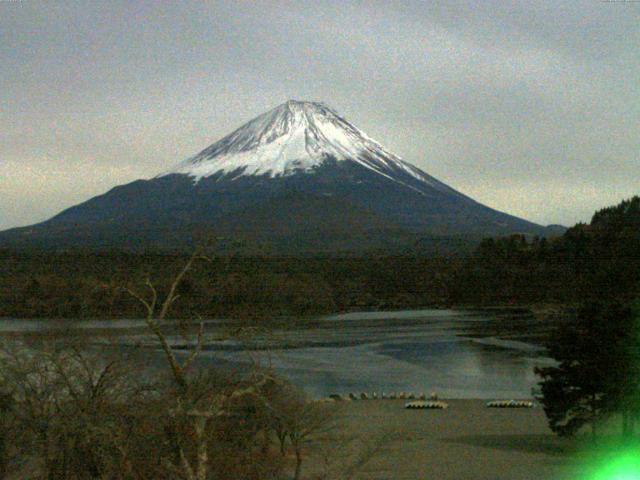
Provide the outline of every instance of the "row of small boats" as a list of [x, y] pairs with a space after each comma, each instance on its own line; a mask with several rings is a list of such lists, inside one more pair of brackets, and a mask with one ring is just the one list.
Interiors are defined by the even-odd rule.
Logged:
[[448, 404], [442, 401], [421, 401], [417, 401], [409, 402], [405, 404], [405, 409], [448, 409]]
[[535, 403], [531, 401], [517, 400], [497, 400], [486, 403], [487, 408], [533, 408]]
[[[379, 394], [376, 392], [370, 394], [365, 392], [357, 393], [349, 393], [346, 397], [339, 394], [333, 394], [329, 396], [329, 400], [336, 401], [341, 401], [348, 400], [352, 401], [365, 400], [394, 400], [399, 399], [412, 400], [404, 404], [406, 409], [444, 409], [448, 408], [448, 404], [438, 400], [438, 394], [432, 393], [428, 398], [424, 393], [418, 394], [404, 392], [394, 393], [396, 392], [389, 393], [383, 392]], [[508, 400], [496, 400], [485, 403], [487, 408], [534, 408], [534, 402], [525, 400], [517, 400], [512, 399]]]
[[[534, 408], [534, 403], [530, 401], [514, 400], [499, 400], [486, 403], [486, 408]], [[405, 406], [406, 409], [444, 409], [448, 408], [448, 404], [441, 401], [425, 401], [419, 400], [406, 403]]]
[[[350, 400], [354, 401], [359, 400], [394, 400], [398, 399], [415, 400], [427, 400], [427, 396], [423, 393], [419, 394], [404, 392], [393, 392], [389, 393], [383, 392], [380, 393], [376, 392], [370, 393], [362, 392], [358, 394], [354, 393], [350, 393], [345, 397], [339, 394], [332, 394], [328, 397], [336, 401], [346, 400]], [[437, 400], [438, 398], [437, 394], [432, 393], [429, 397], [429, 400]]]

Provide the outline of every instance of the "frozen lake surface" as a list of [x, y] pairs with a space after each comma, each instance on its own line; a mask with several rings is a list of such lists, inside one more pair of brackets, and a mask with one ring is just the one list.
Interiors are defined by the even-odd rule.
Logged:
[[[533, 371], [534, 366], [552, 364], [540, 347], [517, 341], [477, 335], [478, 328], [496, 318], [490, 313], [446, 310], [416, 310], [391, 312], [362, 312], [324, 317], [308, 325], [291, 329], [278, 329], [252, 336], [250, 342], [235, 340], [208, 341], [197, 362], [200, 367], [220, 365], [240, 369], [252, 362], [271, 367], [315, 397], [323, 397], [333, 393], [390, 392], [436, 393], [442, 397], [455, 398], [529, 398], [538, 381]], [[2, 319], [0, 323], [0, 332], [33, 332], [44, 328], [66, 328], [71, 324], [46, 321]], [[73, 326], [86, 330], [92, 329], [122, 331], [130, 329], [144, 330], [144, 320], [100, 321], [73, 322]], [[211, 327], [225, 323], [218, 321], [209, 321]], [[179, 337], [174, 337], [174, 344], [184, 343]]]
[[523, 342], [497, 339], [493, 337], [477, 338], [465, 335], [474, 326], [489, 320], [486, 314], [459, 311], [424, 310], [420, 311], [356, 313], [326, 317], [313, 328], [275, 331], [268, 336], [256, 340], [254, 346], [232, 342], [210, 343], [200, 359], [204, 363], [224, 361], [233, 364], [256, 362], [270, 366], [315, 397], [327, 396], [332, 393], [367, 392], [391, 392], [438, 393], [441, 397], [456, 398], [530, 398], [532, 389], [539, 382], [533, 371], [534, 366], [551, 364], [541, 348]]

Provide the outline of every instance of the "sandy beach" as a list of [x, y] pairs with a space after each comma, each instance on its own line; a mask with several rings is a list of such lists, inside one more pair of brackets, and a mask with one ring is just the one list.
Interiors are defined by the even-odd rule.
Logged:
[[[396, 480], [436, 479], [443, 480], [498, 480], [537, 480], [570, 478], [571, 463], [563, 440], [556, 437], [548, 428], [542, 408], [524, 409], [488, 409], [483, 400], [446, 400], [450, 407], [445, 410], [405, 410], [403, 400], [368, 400], [338, 402], [331, 406], [339, 412], [336, 430], [332, 434], [351, 447], [377, 450], [358, 470], [352, 478], [375, 480], [391, 479]], [[326, 445], [313, 445], [305, 478], [311, 478], [322, 470], [323, 462], [336, 463], [344, 452], [340, 446], [333, 451], [326, 450]]]

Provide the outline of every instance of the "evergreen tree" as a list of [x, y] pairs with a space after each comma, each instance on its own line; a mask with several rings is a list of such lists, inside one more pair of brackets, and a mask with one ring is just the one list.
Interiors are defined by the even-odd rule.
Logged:
[[612, 410], [622, 412], [622, 432], [625, 437], [633, 437], [640, 410], [640, 298], [637, 298], [628, 311], [628, 315], [621, 319], [621, 326], [617, 329], [619, 346], [615, 351], [618, 353], [618, 379], [612, 379], [611, 385], [612, 389]]
[[630, 308], [618, 302], [601, 302], [587, 304], [580, 309], [574, 319], [561, 325], [548, 344], [548, 354], [559, 363], [556, 367], [536, 368], [536, 372], [541, 378], [542, 402], [551, 429], [560, 435], [573, 435], [583, 426], [589, 424], [595, 437], [597, 423], [600, 418], [615, 412], [623, 412], [626, 420], [633, 409], [638, 389], [638, 366], [634, 351], [637, 346], [633, 325], [633, 316]]

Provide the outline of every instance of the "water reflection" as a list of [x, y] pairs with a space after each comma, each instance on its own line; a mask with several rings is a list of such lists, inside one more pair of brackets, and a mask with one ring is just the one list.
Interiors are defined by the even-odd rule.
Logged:
[[[538, 381], [533, 372], [534, 365], [549, 365], [550, 360], [541, 355], [540, 348], [523, 342], [499, 339], [489, 336], [477, 337], [483, 326], [501, 321], [496, 315], [477, 312], [445, 310], [420, 310], [392, 312], [364, 312], [324, 317], [303, 328], [273, 330], [267, 334], [252, 337], [250, 343], [239, 341], [211, 341], [205, 347], [197, 363], [201, 366], [221, 366], [241, 369], [248, 364], [257, 362], [263, 365], [269, 365], [314, 396], [325, 396], [331, 393], [400, 391], [436, 393], [448, 398], [527, 398]], [[73, 327], [88, 331], [117, 330], [121, 343], [138, 342], [141, 334], [149, 335], [142, 320], [73, 322]], [[67, 322], [5, 320], [0, 321], [0, 332], [29, 332], [52, 328], [62, 330], [72, 326]], [[213, 332], [224, 321], [207, 321]], [[185, 341], [177, 335], [173, 340], [177, 346]], [[526, 323], [526, 315], [518, 321]], [[157, 352], [159, 363], [162, 354]]]
[[548, 365], [550, 360], [541, 356], [539, 348], [525, 343], [465, 337], [464, 333], [475, 322], [486, 322], [489, 318], [478, 313], [429, 310], [425, 311], [361, 313], [330, 317], [313, 329], [277, 332], [269, 350], [243, 349], [241, 344], [232, 349], [210, 344], [205, 354], [211, 362], [246, 363], [248, 358], [270, 365], [315, 396], [325, 396], [332, 393], [386, 391], [436, 392], [441, 396], [453, 398], [527, 398], [538, 381], [533, 372], [534, 365]]

